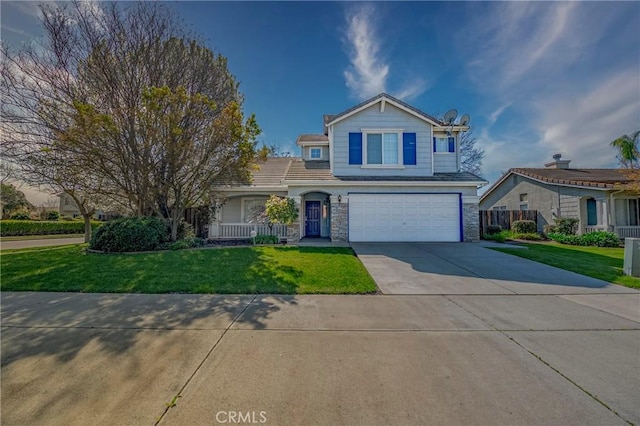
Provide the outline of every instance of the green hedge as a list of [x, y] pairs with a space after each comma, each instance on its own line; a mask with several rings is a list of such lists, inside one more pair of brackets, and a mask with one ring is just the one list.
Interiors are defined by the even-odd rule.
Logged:
[[620, 239], [616, 233], [604, 231], [598, 231], [577, 235], [567, 235], [559, 233], [551, 233], [548, 235], [550, 239], [563, 244], [585, 246], [612, 247], [618, 247], [620, 244]]
[[[61, 234], [84, 234], [84, 221], [65, 222], [63, 221], [37, 221], [15, 220], [0, 220], [0, 236], [42, 235]], [[92, 227], [94, 230], [102, 224], [102, 222], [92, 221]]]

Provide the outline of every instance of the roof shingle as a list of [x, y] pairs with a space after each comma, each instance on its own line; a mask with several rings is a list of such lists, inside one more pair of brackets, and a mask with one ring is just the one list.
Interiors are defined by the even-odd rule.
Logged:
[[612, 188], [619, 183], [627, 183], [633, 180], [626, 176], [618, 169], [562, 169], [540, 168], [511, 168], [510, 172], [516, 173], [548, 183], [586, 187], [607, 188]]

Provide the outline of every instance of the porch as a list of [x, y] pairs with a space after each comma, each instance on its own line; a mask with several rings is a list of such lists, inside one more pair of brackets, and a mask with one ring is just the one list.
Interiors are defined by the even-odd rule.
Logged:
[[209, 238], [214, 239], [245, 239], [252, 238], [252, 232], [255, 232], [255, 235], [274, 235], [280, 238], [287, 238], [287, 226], [282, 224], [274, 224], [270, 227], [268, 224], [246, 223], [215, 223], [210, 226], [209, 233]]
[[614, 226], [616, 225], [608, 226], [585, 226], [584, 233], [594, 232], [599, 231], [608, 231], [615, 232], [621, 239], [628, 238], [640, 238], [640, 226]]

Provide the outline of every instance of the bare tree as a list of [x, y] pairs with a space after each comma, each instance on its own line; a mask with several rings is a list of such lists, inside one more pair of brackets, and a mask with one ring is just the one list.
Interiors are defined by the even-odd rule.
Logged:
[[460, 138], [461, 171], [466, 171], [478, 176], [482, 175], [482, 161], [485, 154], [483, 148], [476, 148], [476, 139], [473, 135], [472, 131], [469, 131], [462, 134]]
[[243, 99], [238, 90], [238, 84], [228, 70], [226, 58], [215, 54], [181, 29], [168, 10], [162, 4], [141, 2], [123, 5], [112, 3], [89, 3], [76, 1], [62, 6], [42, 5], [43, 23], [47, 38], [44, 45], [25, 47], [15, 55], [2, 47], [2, 152], [19, 165], [26, 181], [51, 185], [69, 194], [89, 219], [99, 199], [123, 206], [138, 215], [155, 213], [174, 220], [174, 227], [187, 206], [203, 202], [212, 180], [239, 181], [248, 180], [248, 168], [255, 155], [255, 137], [259, 130], [252, 115], [246, 121], [241, 110]]

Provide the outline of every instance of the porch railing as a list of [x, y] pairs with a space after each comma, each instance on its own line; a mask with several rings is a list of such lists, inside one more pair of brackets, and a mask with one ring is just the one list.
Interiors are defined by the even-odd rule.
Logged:
[[640, 226], [616, 226], [615, 228], [615, 232], [617, 233], [620, 238], [640, 238]]
[[640, 226], [619, 226], [607, 227], [599, 225], [595, 226], [585, 226], [585, 233], [600, 231], [611, 231], [616, 233], [621, 239], [628, 238], [640, 238]]
[[599, 231], [613, 231], [613, 229], [611, 229], [605, 226], [598, 225], [594, 225], [592, 226], [586, 226], [585, 229], [584, 233], [589, 233]]
[[287, 226], [282, 224], [274, 224], [271, 230], [268, 225], [264, 224], [238, 223], [221, 223], [217, 225], [217, 236], [214, 228], [212, 233], [211, 238], [222, 239], [238, 239], [251, 238], [251, 232], [255, 230], [257, 234], [263, 234], [267, 235], [272, 234], [281, 238], [287, 237]]

